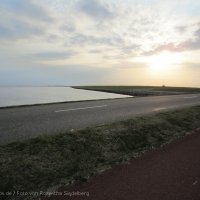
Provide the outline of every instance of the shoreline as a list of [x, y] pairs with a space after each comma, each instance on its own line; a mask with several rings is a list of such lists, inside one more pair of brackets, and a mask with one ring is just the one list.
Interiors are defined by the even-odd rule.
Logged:
[[87, 102], [94, 101], [112, 100], [119, 99], [135, 98], [136, 98], [138, 97], [131, 96], [129, 97], [123, 97], [115, 98], [103, 99], [99, 99], [83, 100], [67, 101], [57, 102], [43, 103], [29, 104], [17, 105], [9, 106], [5, 106], [1, 107], [0, 105], [0, 109], [7, 109], [12, 108], [25, 107], [40, 106], [51, 105], [58, 104], [73, 103]]

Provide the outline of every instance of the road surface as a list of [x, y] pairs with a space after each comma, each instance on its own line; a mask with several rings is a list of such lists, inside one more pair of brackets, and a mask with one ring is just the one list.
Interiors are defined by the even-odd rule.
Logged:
[[103, 100], [79, 102], [44, 105], [30, 106], [0, 109], [0, 144], [4, 144], [15, 141], [31, 138], [44, 134], [54, 134], [63, 132], [67, 130], [83, 128], [91, 126], [98, 125], [125, 119], [149, 113], [163, 111], [171, 109], [185, 107], [195, 105], [200, 105], [200, 94], [185, 94], [183, 95], [159, 96], [150, 97], [130, 98], [123, 99]]

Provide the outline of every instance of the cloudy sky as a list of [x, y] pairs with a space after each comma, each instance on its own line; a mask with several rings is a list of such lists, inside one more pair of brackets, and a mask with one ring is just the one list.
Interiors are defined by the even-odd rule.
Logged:
[[0, 0], [0, 85], [107, 85], [154, 85], [191, 86], [200, 87], [200, 1], [194, 0], [76, 0]]

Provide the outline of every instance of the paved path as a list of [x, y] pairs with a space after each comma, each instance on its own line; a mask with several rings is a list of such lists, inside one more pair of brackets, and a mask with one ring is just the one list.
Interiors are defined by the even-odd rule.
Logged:
[[43, 134], [53, 134], [66, 131], [67, 130], [81, 128], [127, 119], [138, 115], [142, 115], [148, 113], [162, 111], [177, 108], [200, 104], [200, 94], [187, 94], [182, 95], [160, 96], [149, 97], [108, 100], [88, 101], [84, 102], [64, 103], [47, 105], [29, 106], [12, 108], [0, 109], [0, 144], [8, 143], [14, 141], [31, 138]]
[[[200, 200], [200, 130], [192, 134], [163, 147], [163, 148], [149, 152], [137, 159], [133, 160], [128, 164], [115, 166], [111, 169], [106, 171], [100, 175], [95, 177], [84, 183], [69, 187], [63, 187], [58, 190], [61, 192], [67, 194], [78, 191], [85, 195], [69, 197], [69, 195], [63, 196], [53, 196], [48, 200], [73, 200], [77, 199], [82, 200], [153, 200]], [[89, 197], [87, 196], [87, 192], [89, 192]]]

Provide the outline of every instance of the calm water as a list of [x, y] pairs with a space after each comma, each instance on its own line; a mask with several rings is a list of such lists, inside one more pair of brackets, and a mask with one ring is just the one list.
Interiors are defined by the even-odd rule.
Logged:
[[48, 103], [57, 102], [72, 101], [89, 100], [102, 99], [119, 98], [123, 98], [128, 97], [130, 96], [114, 94], [102, 92], [90, 91], [85, 90], [75, 89], [68, 87], [0, 87], [0, 107], [10, 106], [17, 105], [26, 105], [31, 104]]

